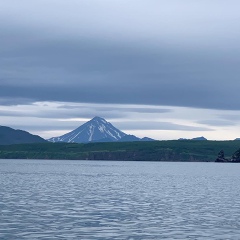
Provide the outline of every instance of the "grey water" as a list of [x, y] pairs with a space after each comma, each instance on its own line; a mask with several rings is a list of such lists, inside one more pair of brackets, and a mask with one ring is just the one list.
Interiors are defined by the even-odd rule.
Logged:
[[214, 239], [240, 239], [240, 164], [195, 163], [165, 162], [84, 161], [28, 160], [0, 160], [0, 239], [93, 239]]

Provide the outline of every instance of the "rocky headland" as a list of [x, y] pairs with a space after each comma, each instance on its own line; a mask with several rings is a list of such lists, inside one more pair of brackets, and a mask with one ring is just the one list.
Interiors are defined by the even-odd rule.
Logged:
[[234, 163], [240, 163], [240, 149], [238, 149], [232, 156], [231, 158], [225, 158], [225, 155], [223, 150], [221, 150], [218, 154], [218, 156], [216, 160], [215, 161], [215, 162], [219, 162]]

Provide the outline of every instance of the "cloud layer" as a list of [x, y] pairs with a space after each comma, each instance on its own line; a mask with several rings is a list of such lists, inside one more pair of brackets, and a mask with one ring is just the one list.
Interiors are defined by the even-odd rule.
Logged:
[[1, 19], [0, 29], [1, 34], [0, 43], [2, 47], [0, 61], [1, 66], [0, 79], [0, 93], [3, 98], [30, 99], [34, 101], [53, 101], [107, 103], [138, 104], [180, 106], [219, 109], [240, 109], [238, 102], [239, 98], [238, 90], [240, 86], [239, 78], [240, 74], [240, 33], [236, 31], [240, 17], [237, 10], [240, 5], [238, 1], [227, 2], [223, 1], [203, 1], [199, 2], [185, 1], [151, 1], [139, 3], [139, 1], [124, 2], [106, 1], [73, 1], [29, 1], [25, 0], [20, 3], [0, 3]]

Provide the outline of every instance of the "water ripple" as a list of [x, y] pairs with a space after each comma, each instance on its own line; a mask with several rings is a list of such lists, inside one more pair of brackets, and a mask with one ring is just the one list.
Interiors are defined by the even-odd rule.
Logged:
[[119, 162], [77, 161], [44, 161], [22, 160], [0, 160], [0, 239], [104, 239], [219, 239], [240, 239], [240, 225], [239, 221], [240, 213], [240, 164], [186, 163]]

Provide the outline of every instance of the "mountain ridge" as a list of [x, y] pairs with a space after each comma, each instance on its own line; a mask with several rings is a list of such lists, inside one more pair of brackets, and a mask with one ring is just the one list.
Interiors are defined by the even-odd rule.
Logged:
[[42, 143], [47, 142], [46, 140], [37, 135], [34, 135], [26, 131], [22, 130], [15, 129], [5, 126], [0, 126], [0, 145], [7, 145], [16, 144], [35, 143]]

